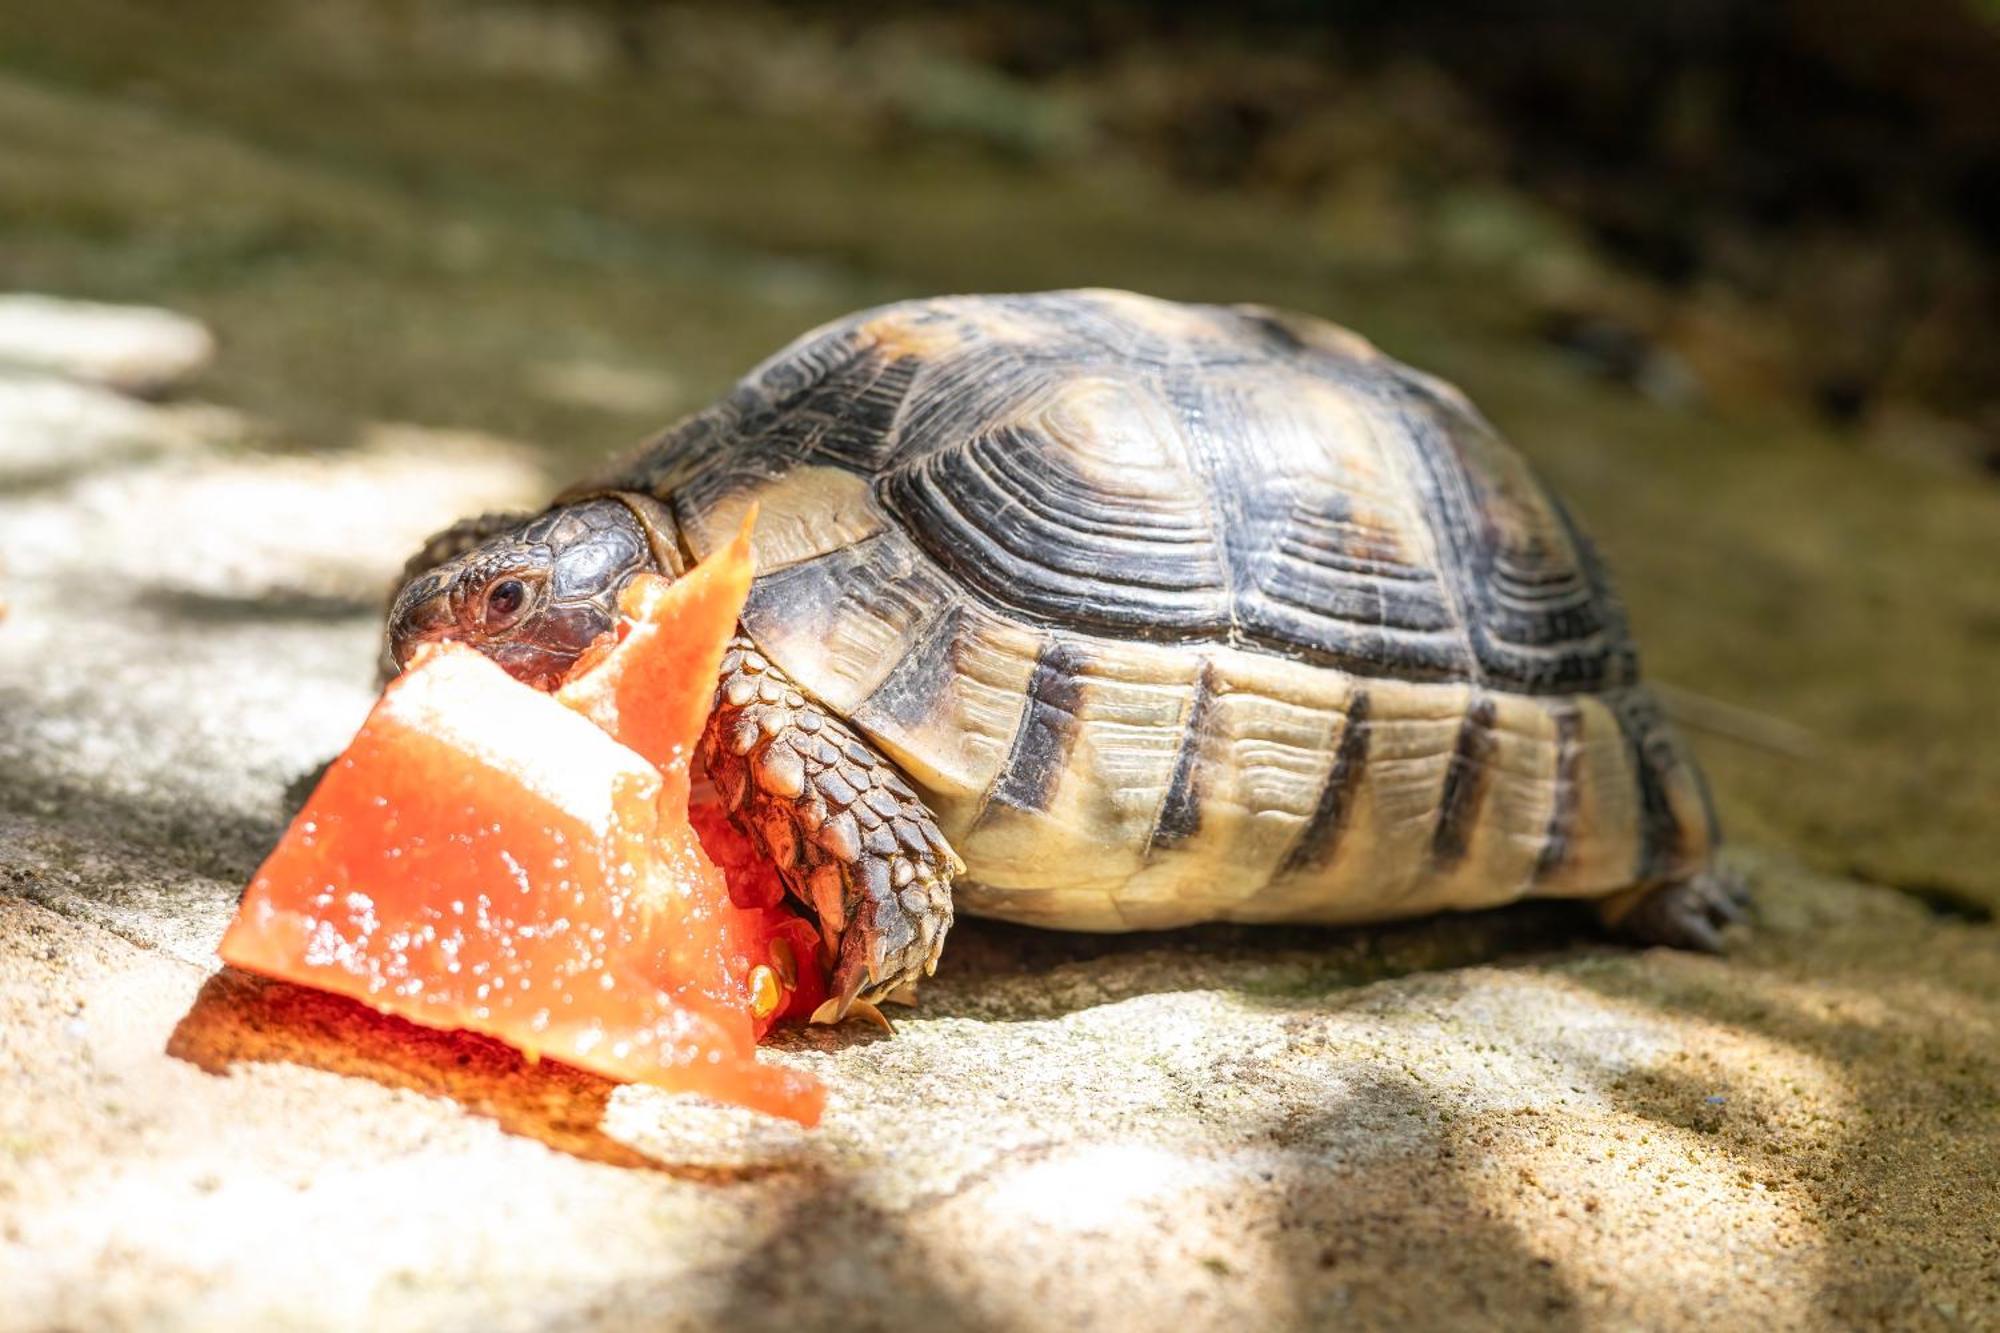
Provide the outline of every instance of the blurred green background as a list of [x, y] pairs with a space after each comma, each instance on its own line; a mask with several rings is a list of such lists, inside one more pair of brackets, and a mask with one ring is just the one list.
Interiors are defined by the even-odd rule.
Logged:
[[2000, 899], [2000, 12], [1958, 0], [1634, 7], [1522, 0], [1486, 5], [813, 5], [435, 0], [66, 0], [0, 7], [0, 288], [171, 305], [212, 323], [223, 351], [196, 391], [273, 423], [265, 448], [342, 450], [375, 420], [471, 428], [529, 442], [558, 479], [708, 400], [750, 364], [816, 322], [869, 303], [931, 292], [1115, 285], [1177, 298], [1266, 301], [1327, 315], [1464, 386], [1579, 509], [1621, 577], [1653, 674], [1678, 690], [1733, 834], [1979, 917]]

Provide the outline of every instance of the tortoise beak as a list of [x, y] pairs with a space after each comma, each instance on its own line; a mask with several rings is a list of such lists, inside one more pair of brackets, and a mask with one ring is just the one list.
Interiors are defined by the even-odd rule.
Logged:
[[398, 596], [389, 616], [387, 630], [389, 652], [397, 669], [404, 669], [420, 644], [451, 638], [457, 627], [457, 617], [449, 596], [450, 581], [429, 572], [406, 586]]

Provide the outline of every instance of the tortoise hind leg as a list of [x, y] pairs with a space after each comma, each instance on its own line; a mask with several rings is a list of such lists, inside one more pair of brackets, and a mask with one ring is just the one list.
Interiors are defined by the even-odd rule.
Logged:
[[1722, 928], [1749, 920], [1751, 897], [1742, 877], [1719, 867], [1711, 867], [1685, 879], [1626, 892], [1601, 902], [1599, 912], [1614, 934], [1636, 944], [1665, 946], [1711, 953], [1723, 952]]
[[716, 701], [701, 745], [707, 772], [735, 821], [776, 866], [791, 893], [816, 914], [827, 940], [839, 940], [832, 984], [837, 1013], [844, 1014], [855, 999], [880, 1000], [933, 969], [952, 919], [951, 881], [965, 869], [924, 804], [885, 757], [792, 683], [746, 636], [737, 635], [724, 656]]

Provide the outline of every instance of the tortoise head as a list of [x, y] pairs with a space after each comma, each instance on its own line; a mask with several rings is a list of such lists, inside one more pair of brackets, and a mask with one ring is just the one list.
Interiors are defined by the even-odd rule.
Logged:
[[618, 593], [633, 576], [645, 571], [666, 571], [665, 554], [671, 547], [671, 529], [660, 506], [642, 496], [598, 496], [558, 505], [538, 515], [490, 515], [463, 523], [433, 538], [406, 569], [405, 582], [392, 603], [387, 624], [389, 653], [400, 671], [423, 643], [450, 640], [473, 645], [521, 681], [551, 687], [598, 635], [616, 624]]

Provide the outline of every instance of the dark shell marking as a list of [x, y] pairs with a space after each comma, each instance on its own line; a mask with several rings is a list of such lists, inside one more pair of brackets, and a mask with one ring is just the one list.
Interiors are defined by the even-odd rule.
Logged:
[[1438, 818], [1432, 834], [1431, 851], [1434, 866], [1446, 868], [1465, 858], [1471, 829], [1492, 776], [1492, 732], [1497, 714], [1490, 697], [1475, 700], [1465, 713], [1444, 780]]
[[1283, 864], [1282, 873], [1288, 874], [1329, 864], [1354, 803], [1354, 794], [1368, 762], [1370, 699], [1366, 692], [1357, 690], [1348, 704], [1332, 766], [1320, 790], [1312, 814]]
[[1213, 665], [1205, 661], [1196, 677], [1188, 707], [1188, 718], [1167, 790], [1149, 841], [1150, 850], [1156, 851], [1183, 843], [1199, 832], [1203, 802], [1203, 784], [1206, 767], [1201, 763], [1207, 747], [1211, 744], [1215, 696]]
[[1027, 711], [1000, 779], [992, 789], [990, 802], [1015, 811], [1040, 812], [1049, 810], [1054, 789], [1068, 763], [1080, 729], [1079, 708], [1083, 696], [1082, 671], [1085, 657], [1076, 646], [1052, 639], [1040, 655], [1029, 683]]
[[1540, 882], [1553, 876], [1562, 866], [1575, 830], [1581, 717], [1575, 703], [1563, 702], [1552, 707], [1556, 728], [1556, 765], [1550, 815], [1535, 868], [1535, 879]]

